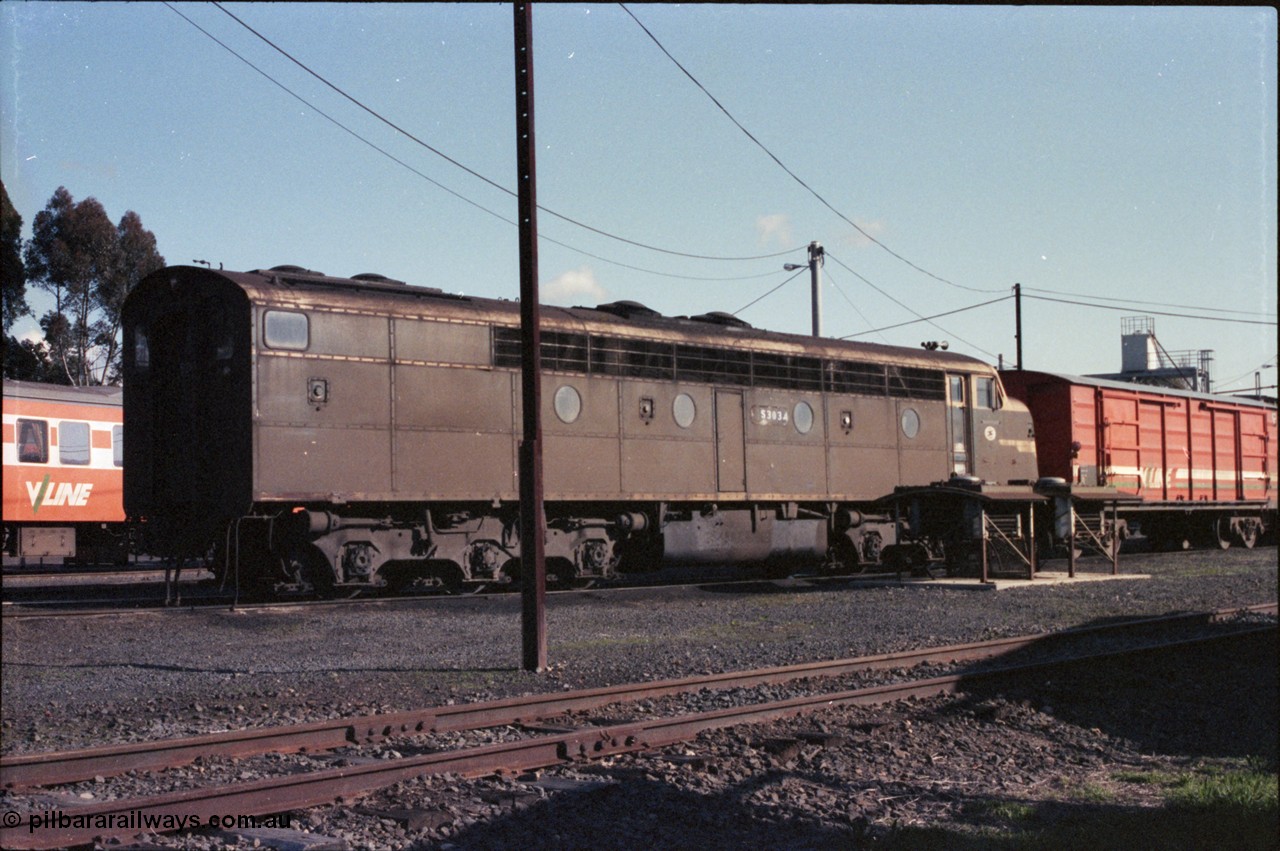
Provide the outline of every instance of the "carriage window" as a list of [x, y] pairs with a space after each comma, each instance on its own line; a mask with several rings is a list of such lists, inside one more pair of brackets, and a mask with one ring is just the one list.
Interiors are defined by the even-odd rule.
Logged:
[[90, 461], [90, 427], [88, 423], [63, 421], [59, 424], [59, 462], [68, 465], [88, 465]]
[[309, 344], [309, 332], [308, 319], [305, 314], [273, 310], [269, 310], [265, 312], [264, 325], [264, 342], [269, 347], [278, 349], [297, 350], [305, 350]]
[[48, 426], [46, 421], [39, 420], [17, 419], [18, 433], [18, 454], [20, 463], [48, 463], [48, 442], [47, 438]]
[[112, 430], [113, 464], [117, 467], [123, 467], [124, 462], [123, 449], [123, 425], [113, 425]]

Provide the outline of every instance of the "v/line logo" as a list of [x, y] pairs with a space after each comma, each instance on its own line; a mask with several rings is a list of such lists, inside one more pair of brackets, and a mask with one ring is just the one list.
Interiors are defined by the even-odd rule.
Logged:
[[25, 483], [34, 514], [38, 512], [43, 505], [86, 507], [93, 487], [93, 483], [51, 483], [50, 476], [46, 475], [41, 482], [29, 481]]

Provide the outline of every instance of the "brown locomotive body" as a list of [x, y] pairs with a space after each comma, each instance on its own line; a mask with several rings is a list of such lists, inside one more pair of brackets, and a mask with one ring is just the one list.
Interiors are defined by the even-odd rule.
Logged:
[[[451, 585], [508, 581], [519, 572], [517, 453], [521, 427], [519, 313], [516, 302], [458, 296], [369, 276], [333, 278], [293, 267], [242, 273], [173, 266], [140, 282], [125, 306], [126, 508], [176, 549], [203, 550], [209, 537], [218, 540], [223, 570], [243, 569], [279, 588], [330, 588], [425, 582]], [[955, 475], [1002, 483], [1033, 480], [1037, 475], [1030, 413], [1005, 396], [994, 368], [963, 356], [758, 331], [722, 315], [665, 318], [630, 302], [593, 308], [544, 308], [542, 326], [544, 454], [548, 572], [566, 582], [669, 563], [799, 559], [851, 570], [893, 554], [902, 528], [878, 500], [901, 486], [924, 486]]]

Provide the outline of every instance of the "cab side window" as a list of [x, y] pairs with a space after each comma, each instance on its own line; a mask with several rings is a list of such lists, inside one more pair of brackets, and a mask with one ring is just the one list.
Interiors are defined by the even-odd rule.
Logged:
[[983, 409], [994, 410], [998, 408], [997, 396], [994, 379], [989, 377], [978, 377], [976, 380], [976, 406]]
[[17, 419], [18, 435], [18, 458], [20, 463], [38, 463], [43, 464], [48, 462], [48, 423], [42, 420]]

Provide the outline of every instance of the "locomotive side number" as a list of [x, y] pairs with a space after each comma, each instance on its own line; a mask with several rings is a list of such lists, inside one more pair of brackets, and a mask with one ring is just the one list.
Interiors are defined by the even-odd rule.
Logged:
[[751, 406], [751, 419], [756, 425], [765, 426], [784, 426], [790, 424], [790, 413], [787, 409], [773, 406]]

